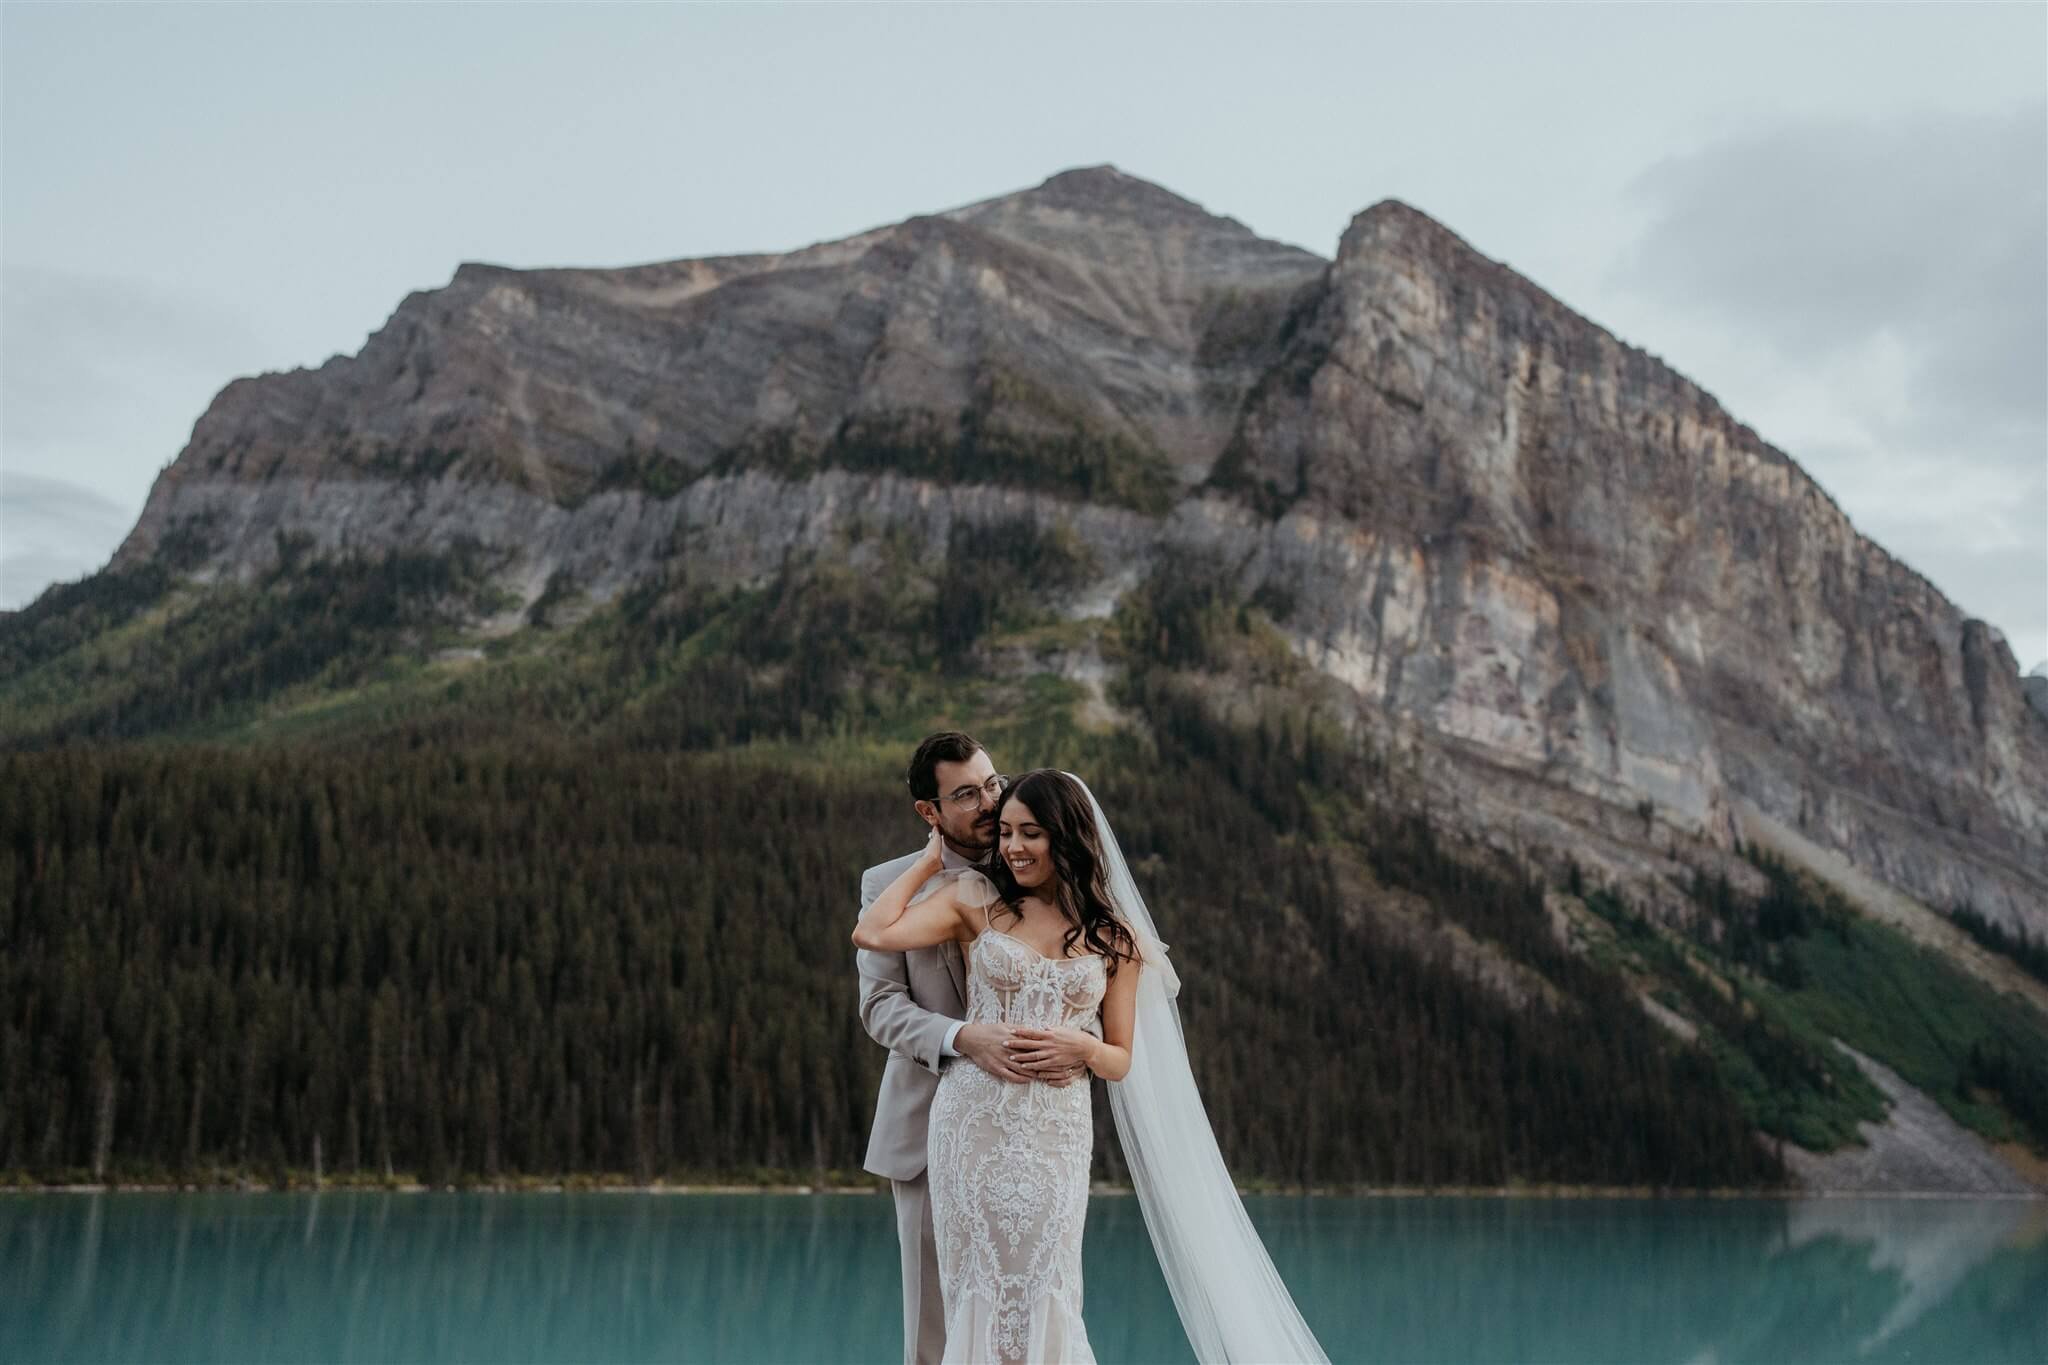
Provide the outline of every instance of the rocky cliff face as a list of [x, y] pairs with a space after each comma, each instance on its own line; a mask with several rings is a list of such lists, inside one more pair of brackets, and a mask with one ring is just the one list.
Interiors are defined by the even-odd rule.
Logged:
[[1992, 627], [1963, 615], [1923, 578], [1863, 536], [1800, 468], [1658, 359], [1621, 342], [1415, 211], [1389, 202], [1358, 216], [1344, 236], [1328, 286], [1269, 382], [1252, 397], [1220, 476], [1267, 506], [1331, 508], [1374, 543], [1376, 559], [1346, 611], [1303, 630], [1323, 665], [1378, 699], [1525, 766], [1561, 766], [1642, 795], [1706, 828], [1721, 828], [1742, 801], [1796, 824], [1883, 878], [1941, 906], [1967, 901], [2008, 924], [2048, 928], [2048, 733], [2026, 702], [2011, 651]]
[[214, 573], [249, 575], [274, 557], [279, 533], [308, 537], [319, 552], [482, 539], [508, 551], [508, 579], [529, 602], [560, 572], [600, 602], [677, 556], [701, 579], [758, 580], [790, 550], [885, 526], [944, 550], [952, 525], [1022, 516], [1070, 524], [1108, 570], [1072, 607], [1097, 611], [1166, 552], [1198, 552], [1290, 607], [1281, 622], [1295, 651], [1353, 697], [1357, 721], [1412, 748], [1473, 824], [1654, 882], [1672, 836], [1728, 846], [1753, 818], [1792, 828], [1904, 894], [2048, 936], [2048, 734], [2003, 640], [1861, 534], [1799, 467], [1656, 358], [1624, 344], [1406, 205], [1386, 200], [1356, 217], [1329, 263], [1105, 166], [1058, 175], [1037, 188], [789, 253], [601, 270], [520, 271], [464, 264], [445, 289], [410, 295], [358, 356], [228, 384], [157, 484], [117, 563], [147, 557], [173, 526], [204, 527]]

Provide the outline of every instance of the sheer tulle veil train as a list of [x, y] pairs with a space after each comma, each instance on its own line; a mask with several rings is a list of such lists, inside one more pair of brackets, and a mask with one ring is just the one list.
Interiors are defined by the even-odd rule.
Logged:
[[1122, 1081], [1107, 1087], [1121, 1146], [1162, 1271], [1197, 1359], [1207, 1365], [1229, 1362], [1327, 1362], [1328, 1358], [1300, 1314], [1250, 1220], [1225, 1167], [1192, 1074], [1176, 1003], [1180, 982], [1100, 805], [1085, 783], [1074, 777], [1088, 795], [1104, 857], [1109, 892], [1137, 941], [1145, 969], [1139, 980], [1130, 1070]]

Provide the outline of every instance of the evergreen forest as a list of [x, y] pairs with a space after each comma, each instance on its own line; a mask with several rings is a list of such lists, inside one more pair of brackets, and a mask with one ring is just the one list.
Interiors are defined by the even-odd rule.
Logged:
[[[1047, 604], [1099, 568], [1060, 530], [1018, 523], [953, 544], [938, 564], [886, 536], [793, 561], [762, 587], [699, 582], [682, 563], [602, 603], [560, 575], [510, 633], [475, 628], [507, 604], [480, 549], [315, 563], [294, 543], [255, 581], [197, 587], [178, 576], [181, 552], [53, 590], [0, 623], [0, 1168], [7, 1180], [494, 1182], [547, 1179], [856, 1183], [884, 1055], [860, 1028], [850, 939], [860, 870], [919, 844], [901, 771], [918, 737], [942, 726], [974, 731], [1006, 771], [1053, 764], [1081, 773], [1101, 796], [1179, 966], [1189, 1050], [1226, 1158], [1243, 1184], [1279, 1187], [1594, 1185], [1713, 1190], [1782, 1186], [1781, 1142], [1838, 1146], [1883, 1105], [1830, 1036], [1882, 1057], [1976, 1131], [2048, 1154], [2048, 1036], [2037, 1019], [1755, 849], [1762, 896], [1703, 874], [1684, 890], [1701, 912], [1681, 928], [1647, 917], [1624, 891], [1504, 856], [1463, 837], [1307, 678], [1280, 638], [1287, 602], [1239, 599], [1217, 565], [1163, 565], [1105, 619], [1073, 621]], [[1097, 1081], [1097, 1178], [1122, 1179], [1107, 1102]], [[1085, 650], [1113, 665], [1101, 696], [1057, 666]], [[1509, 992], [1442, 946], [1455, 936], [1525, 987]], [[1396, 901], [1453, 933], [1416, 936], [1382, 910]], [[1645, 1011], [1644, 993], [1694, 1026], [1688, 1041]], [[1561, 897], [1587, 932], [1569, 943], [1552, 922]]]

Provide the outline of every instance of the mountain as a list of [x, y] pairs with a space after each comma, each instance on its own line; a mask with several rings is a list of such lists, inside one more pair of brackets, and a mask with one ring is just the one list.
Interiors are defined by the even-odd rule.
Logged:
[[[1334, 850], [1302, 904], [1411, 952], [1442, 951], [1471, 988], [1519, 1008], [1564, 994], [1555, 948], [1623, 983], [1655, 1028], [1704, 1048], [1758, 1131], [1824, 1147], [1883, 1117], [1888, 1084], [1939, 1087], [1975, 1135], [2023, 1134], [2046, 1078], [1999, 1061], [2037, 1035], [2048, 986], [2027, 964], [2048, 930], [2048, 715], [2028, 694], [2004, 638], [1866, 538], [1799, 466], [1659, 359], [1618, 339], [1407, 204], [1385, 199], [1354, 217], [1327, 261], [1106, 165], [793, 252], [600, 269], [519, 270], [465, 262], [445, 288], [409, 294], [355, 357], [229, 382], [200, 418], [107, 570], [0, 622], [0, 723], [15, 749], [48, 755], [90, 740], [456, 747], [530, 734], [703, 753], [824, 752], [871, 765], [941, 717], [1004, 736], [1017, 755], [1160, 763], [1255, 813], [1259, 839]], [[1885, 1040], [1873, 981], [1902, 974], [1974, 1023], [1948, 1042]], [[1532, 889], [1516, 913], [1459, 905], [1454, 862]], [[1826, 1039], [1890, 1068], [1875, 1085]]]
[[[1325, 263], [1106, 167], [1059, 175], [1037, 189], [777, 256], [727, 257], [617, 270], [516, 270], [464, 263], [446, 289], [409, 295], [355, 358], [228, 384], [195, 427], [191, 442], [163, 475], [116, 564], [147, 554], [171, 526], [216, 510], [228, 521], [220, 557], [247, 567], [275, 528], [325, 527], [320, 544], [421, 544], [488, 494], [504, 500], [507, 539], [558, 532], [573, 542], [616, 521], [623, 495], [583, 505], [607, 489], [810, 469], [1017, 461], [1023, 469], [959, 472], [1045, 483], [1097, 473], [1110, 485], [1088, 491], [1157, 511], [1207, 473], [1261, 367], [1257, 351], [1297, 290], [1313, 285]], [[645, 568], [645, 549], [566, 546], [529, 562], [568, 565], [607, 586]]]
[[511, 555], [503, 577], [530, 604], [558, 572], [599, 603], [645, 578], [674, 539], [693, 572], [741, 584], [864, 516], [938, 545], [953, 524], [1017, 515], [1063, 520], [1119, 570], [1076, 594], [1107, 594], [1164, 550], [1192, 548], [1229, 562], [1239, 592], [1285, 594], [1289, 647], [1379, 715], [1411, 724], [1433, 746], [1625, 809], [1645, 799], [1678, 828], [1728, 847], [1746, 822], [1814, 841], [1913, 897], [2048, 935], [2048, 738], [2001, 637], [1862, 535], [1805, 472], [1675, 371], [1589, 322], [1415, 210], [1387, 200], [1357, 216], [1327, 263], [1106, 166], [1059, 174], [1035, 189], [789, 253], [610, 270], [459, 268], [448, 288], [410, 295], [356, 357], [228, 384], [158, 482], [114, 565], [138, 563], [177, 528], [209, 527], [202, 571], [247, 577], [275, 559], [277, 535], [310, 537], [309, 551], [442, 547], [470, 535]]

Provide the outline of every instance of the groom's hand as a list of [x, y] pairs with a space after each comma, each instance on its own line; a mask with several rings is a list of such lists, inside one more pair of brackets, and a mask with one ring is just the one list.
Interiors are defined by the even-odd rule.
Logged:
[[1011, 1041], [1006, 1044], [1013, 1061], [1036, 1079], [1051, 1083], [1074, 1079], [1087, 1069], [1089, 1060], [1099, 1040], [1085, 1031], [1069, 1027], [1045, 1028], [1019, 1026], [1013, 1030]]
[[954, 1046], [957, 1051], [990, 1074], [1002, 1080], [1026, 1084], [1034, 1078], [1012, 1061], [1007, 1043], [1013, 1034], [1013, 1025], [999, 1022], [979, 1022], [966, 1024], [955, 1037]]

